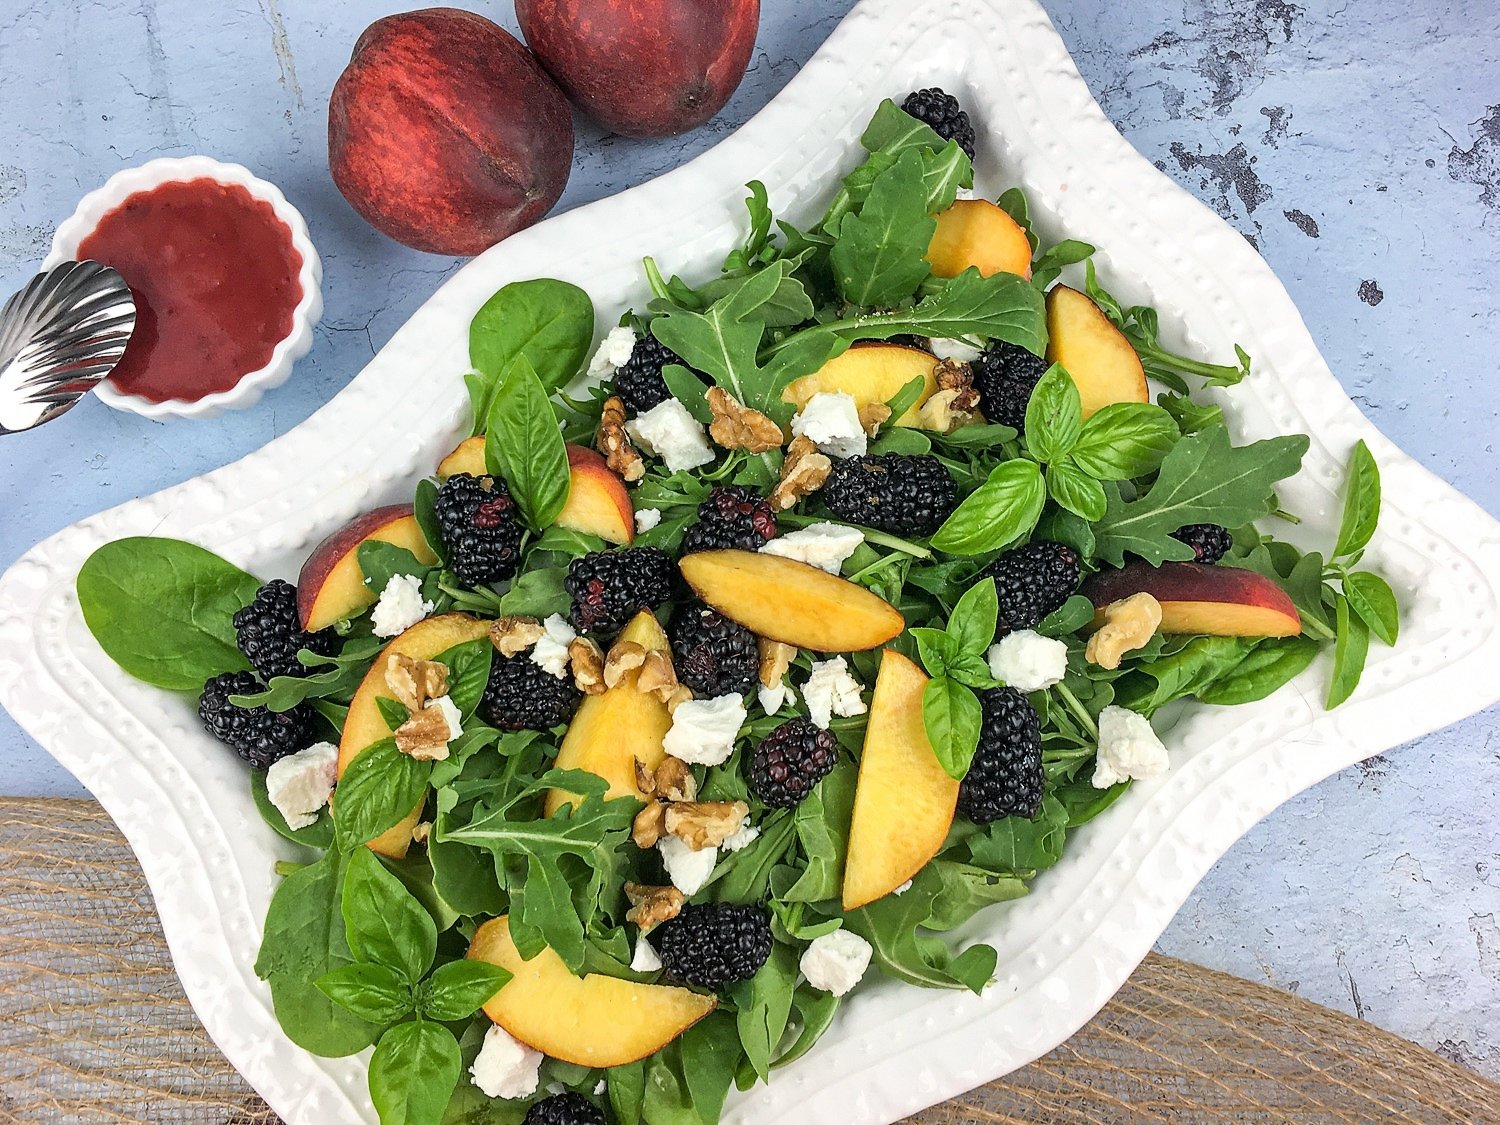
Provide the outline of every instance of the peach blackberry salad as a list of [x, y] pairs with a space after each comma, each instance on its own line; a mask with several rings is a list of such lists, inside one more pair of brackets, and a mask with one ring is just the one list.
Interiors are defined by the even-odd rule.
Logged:
[[315, 548], [293, 583], [259, 580], [191, 543], [139, 537], [103, 546], [79, 573], [78, 596], [94, 636], [128, 673], [193, 697], [206, 729], [248, 763], [251, 796], [270, 828], [305, 848], [274, 893], [257, 965], [287, 1036], [316, 1055], [343, 1056], [372, 1045], [369, 1088], [382, 1122], [714, 1123], [731, 1085], [747, 1089], [838, 1032], [841, 998], [877, 975], [928, 988], [984, 989], [997, 970], [995, 950], [943, 937], [978, 911], [1024, 894], [1086, 822], [1170, 765], [1151, 717], [1177, 699], [1222, 706], [1263, 699], [1333, 646], [1326, 705], [1337, 706], [1358, 682], [1371, 635], [1394, 644], [1399, 614], [1388, 584], [1357, 566], [1379, 516], [1379, 472], [1363, 444], [1352, 451], [1343, 523], [1327, 556], [1279, 541], [1277, 482], [1296, 474], [1309, 439], [1291, 434], [1237, 446], [1224, 416], [1251, 363], [1214, 364], [1167, 350], [1151, 307], [1124, 307], [1099, 285], [1086, 242], [1037, 243], [1020, 190], [985, 199], [972, 188], [973, 128], [953, 97], [929, 89], [878, 107], [827, 213], [806, 228], [775, 220], [763, 185], [749, 184], [747, 236], [701, 286], [644, 265], [653, 297], [596, 340], [595, 308], [579, 287], [546, 279], [506, 285], [471, 325], [473, 430], [402, 503], [362, 515]]

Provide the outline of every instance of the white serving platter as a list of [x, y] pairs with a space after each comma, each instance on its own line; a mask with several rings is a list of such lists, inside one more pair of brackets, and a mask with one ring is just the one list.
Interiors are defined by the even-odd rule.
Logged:
[[978, 121], [978, 186], [990, 196], [1012, 183], [1024, 187], [1043, 237], [1077, 236], [1099, 244], [1102, 282], [1124, 300], [1157, 306], [1167, 342], [1221, 357], [1238, 341], [1255, 357], [1255, 374], [1227, 397], [1237, 439], [1300, 431], [1313, 435], [1303, 473], [1281, 491], [1284, 505], [1305, 517], [1293, 538], [1326, 547], [1336, 531], [1343, 464], [1354, 441], [1364, 437], [1382, 465], [1386, 507], [1367, 562], [1389, 578], [1406, 608], [1399, 648], [1374, 647], [1360, 691], [1334, 715], [1320, 709], [1327, 658], [1269, 700], [1243, 708], [1194, 710], [1169, 733], [1172, 772], [1133, 791], [1071, 840], [1061, 863], [1038, 879], [1031, 897], [984, 911], [960, 935], [997, 946], [999, 977], [982, 998], [882, 982], [857, 994], [815, 1052], [748, 1094], [731, 1096], [726, 1121], [887, 1123], [1017, 1068], [1068, 1038], [1122, 985], [1204, 873], [1248, 828], [1286, 799], [1339, 769], [1474, 712], [1500, 696], [1500, 524], [1404, 455], [1360, 415], [1329, 371], [1282, 286], [1245, 240], [1132, 150], [1101, 113], [1041, 9], [1031, 0], [864, 0], [781, 95], [735, 135], [688, 165], [636, 189], [544, 222], [484, 254], [442, 286], [342, 393], [303, 425], [233, 465], [86, 520], [38, 545], [0, 579], [0, 703], [95, 794], [132, 843], [149, 880], [185, 991], [218, 1046], [290, 1125], [373, 1122], [362, 1057], [333, 1061], [308, 1056], [280, 1034], [267, 991], [252, 971], [276, 859], [292, 852], [255, 814], [242, 765], [200, 730], [191, 703], [130, 680], [88, 636], [72, 589], [77, 568], [96, 546], [123, 535], [156, 534], [196, 541], [262, 577], [290, 576], [321, 535], [363, 509], [404, 498], [460, 433], [470, 316], [504, 282], [557, 275], [587, 288], [605, 323], [648, 296], [638, 262], [651, 253], [665, 270], [701, 278], [741, 236], [743, 182], [763, 179], [778, 214], [806, 222], [856, 157], [858, 132], [880, 99], [934, 83], [958, 94]]

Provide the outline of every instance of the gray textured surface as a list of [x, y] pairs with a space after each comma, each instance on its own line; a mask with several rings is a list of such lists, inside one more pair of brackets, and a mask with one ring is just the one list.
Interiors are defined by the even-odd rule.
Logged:
[[[1255, 0], [1149, 0], [1113, 8], [1107, 22], [1091, 0], [1044, 0], [1090, 85], [1132, 143], [1254, 241], [1290, 289], [1330, 363], [1367, 414], [1409, 453], [1500, 515], [1494, 444], [1500, 407], [1494, 345], [1500, 323], [1491, 291], [1500, 277], [1500, 11], [1490, 0], [1437, 3]], [[18, 288], [79, 196], [119, 169], [153, 157], [200, 151], [246, 164], [279, 184], [308, 218], [325, 263], [328, 312], [293, 380], [252, 410], [209, 422], [152, 423], [87, 402], [63, 422], [0, 443], [0, 568], [45, 535], [96, 511], [235, 459], [296, 424], [336, 392], [455, 265], [397, 247], [362, 224], [326, 177], [323, 134], [326, 96], [360, 28], [398, 6], [369, 0], [56, 0], [0, 0], [0, 289]], [[1274, 984], [1362, 1016], [1500, 1078], [1500, 841], [1498, 717], [1494, 710], [1341, 774], [1289, 803], [1248, 835], [1212, 872], [1160, 942], [1162, 951]], [[673, 167], [711, 145], [767, 102], [817, 47], [851, 3], [767, 0], [750, 75], [719, 119], [686, 138], [646, 143], [605, 136], [585, 122], [563, 209], [611, 193]], [[78, 785], [0, 713], [1, 789], [18, 794], [78, 794]], [[510, 23], [509, 4], [479, 4], [476, 9]]]

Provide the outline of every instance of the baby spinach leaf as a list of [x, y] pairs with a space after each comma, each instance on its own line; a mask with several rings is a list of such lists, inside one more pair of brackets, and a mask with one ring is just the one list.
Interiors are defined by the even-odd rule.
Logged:
[[563, 586], [566, 568], [547, 566], [528, 571], [519, 576], [501, 598], [500, 609], [503, 614], [533, 616], [544, 619], [554, 613], [567, 614], [570, 604], [570, 598]]
[[1198, 693], [1197, 698], [1206, 705], [1236, 705], [1264, 699], [1305, 670], [1316, 656], [1321, 645], [1310, 638], [1297, 636], [1268, 639], [1260, 642], [1236, 664]]
[[265, 919], [263, 940], [255, 966], [256, 975], [268, 983], [277, 1019], [288, 1037], [301, 1048], [324, 1057], [339, 1057], [355, 1053], [373, 1042], [380, 1028], [333, 1004], [314, 984], [326, 973], [353, 961], [339, 907], [344, 860], [338, 851], [331, 850], [315, 863], [294, 872], [275, 891]]
[[1395, 596], [1388, 583], [1381, 577], [1371, 572], [1355, 571], [1345, 575], [1342, 584], [1343, 593], [1355, 612], [1378, 637], [1388, 645], [1395, 645], [1399, 631], [1399, 609]]
[[1107, 501], [1104, 491], [1098, 480], [1082, 469], [1070, 458], [1048, 465], [1046, 473], [1047, 492], [1057, 504], [1084, 519], [1092, 522], [1101, 519], [1105, 513]]
[[797, 988], [793, 997], [793, 1006], [796, 1023], [799, 1027], [797, 1038], [772, 1064], [773, 1069], [789, 1064], [806, 1054], [817, 1042], [832, 1024], [840, 1004], [840, 997], [804, 985]]
[[793, 995], [798, 975], [798, 959], [795, 949], [778, 941], [767, 960], [752, 978], [732, 987], [730, 994], [736, 1005], [736, 1026], [741, 1046], [750, 1065], [762, 1080], [768, 1079], [773, 1056], [785, 1032], [790, 1015]]
[[424, 478], [417, 483], [414, 499], [414, 515], [429, 548], [439, 560], [446, 561], [447, 553], [436, 511], [436, 503], [438, 492], [438, 485], [432, 478]]
[[940, 527], [931, 540], [935, 548], [952, 554], [973, 555], [988, 553], [1028, 534], [1036, 524], [1045, 502], [1045, 487], [1040, 470], [1035, 462], [1017, 459], [1000, 463], [991, 473], [986, 482], [967, 497]]
[[485, 456], [488, 469], [503, 476], [527, 526], [539, 531], [549, 526], [568, 500], [570, 481], [565, 445], [549, 395], [525, 356], [517, 357], [494, 391], [486, 425]]
[[1341, 523], [1333, 555], [1334, 558], [1346, 558], [1362, 550], [1372, 537], [1378, 522], [1381, 504], [1381, 484], [1378, 466], [1362, 438], [1352, 449], [1346, 473], [1345, 501]]
[[1040, 462], [1053, 462], [1066, 456], [1079, 440], [1082, 424], [1080, 395], [1072, 379], [1060, 365], [1053, 363], [1039, 381], [1030, 396], [1026, 410], [1025, 441], [1031, 454]]
[[845, 301], [863, 307], [890, 305], [909, 299], [914, 290], [931, 273], [925, 254], [936, 224], [927, 211], [921, 153], [908, 150], [874, 179], [865, 202], [858, 212], [845, 215], [835, 232], [837, 240], [830, 253], [835, 282]]
[[412, 987], [407, 978], [395, 969], [382, 965], [360, 961], [341, 966], [326, 973], [315, 982], [317, 988], [336, 1004], [368, 1022], [384, 1027], [413, 1011]]
[[517, 358], [524, 357], [546, 390], [558, 390], [578, 372], [592, 344], [595, 322], [593, 303], [586, 292], [573, 284], [553, 279], [536, 279], [503, 285], [480, 309], [470, 325], [470, 361], [483, 378], [486, 393], [475, 405], [476, 434], [483, 432], [494, 394]]
[[1121, 797], [1131, 787], [1128, 780], [1105, 789], [1096, 789], [1087, 779], [1069, 784], [1059, 786], [1054, 794], [1067, 813], [1067, 826], [1071, 829], [1083, 825], [1096, 817]]
[[423, 1016], [442, 1022], [452, 1022], [467, 1018], [496, 995], [512, 976], [509, 971], [497, 965], [475, 960], [459, 960], [440, 966], [423, 984], [418, 994]]
[[398, 575], [408, 575], [423, 579], [436, 568], [420, 562], [411, 551], [398, 545], [373, 539], [366, 539], [357, 547], [357, 559], [368, 589], [377, 594], [383, 591], [391, 578]]
[[107, 543], [93, 552], [80, 570], [75, 584], [80, 607], [87, 626], [100, 646], [125, 672], [151, 685], [173, 691], [199, 692], [209, 678], [224, 673], [250, 668], [237, 646], [232, 615], [253, 600], [259, 585], [258, 580], [208, 550], [180, 540], [152, 537], [131, 537]]
[[432, 963], [436, 950], [437, 932], [431, 916], [370, 849], [361, 847], [351, 855], [345, 876], [342, 898], [342, 910], [349, 947], [360, 960], [388, 967], [400, 973], [410, 984], [420, 980]]
[[1071, 451], [1074, 460], [1083, 471], [1098, 480], [1126, 480], [1156, 471], [1178, 440], [1178, 429], [1171, 416], [1161, 407], [1143, 403], [1115, 403], [1104, 406], [1088, 419]]
[[645, 1076], [646, 1064], [643, 1060], [610, 1068], [606, 1072], [607, 1094], [611, 1108], [621, 1125], [641, 1125], [641, 1114], [645, 1091]]
[[335, 832], [340, 849], [350, 850], [375, 838], [398, 823], [424, 798], [432, 766], [431, 762], [418, 761], [398, 750], [393, 739], [384, 739], [363, 750], [352, 760], [339, 782], [336, 799]]
[[1310, 442], [1305, 435], [1281, 436], [1233, 448], [1223, 427], [1213, 427], [1182, 438], [1163, 461], [1158, 477], [1147, 493], [1136, 500], [1125, 501], [1117, 487], [1106, 488], [1109, 507], [1095, 528], [1097, 557], [1115, 566], [1123, 565], [1126, 553], [1133, 553], [1154, 563], [1192, 558], [1192, 551], [1170, 534], [1186, 524], [1217, 521], [1226, 526], [1239, 526], [1267, 513], [1273, 504], [1273, 483], [1295, 473]]
[[1334, 668], [1324, 707], [1331, 711], [1352, 696], [1362, 676], [1368, 654], [1369, 628], [1357, 613], [1352, 612], [1347, 597], [1339, 597], [1336, 602], [1336, 637], [1334, 653]]
[[267, 824], [282, 837], [299, 844], [321, 850], [331, 846], [333, 839], [333, 822], [326, 810], [320, 813], [316, 822], [306, 828], [294, 830], [289, 827], [283, 814], [271, 802], [267, 793], [266, 770], [251, 770], [250, 777], [252, 798], [258, 811]]
[[1057, 610], [1042, 620], [1036, 630], [1043, 635], [1050, 637], [1062, 637], [1075, 632], [1087, 625], [1093, 619], [1094, 609], [1091, 600], [1082, 595], [1073, 595]]
[[950, 777], [961, 779], [965, 776], [977, 747], [982, 718], [979, 700], [972, 690], [949, 676], [938, 676], [928, 681], [923, 691], [922, 704], [925, 731], [937, 758]]
[[382, 1036], [370, 1061], [369, 1088], [381, 1125], [440, 1125], [446, 1108], [461, 1075], [462, 1065], [459, 1047], [452, 1033], [440, 1024], [421, 1019], [393, 1026]]

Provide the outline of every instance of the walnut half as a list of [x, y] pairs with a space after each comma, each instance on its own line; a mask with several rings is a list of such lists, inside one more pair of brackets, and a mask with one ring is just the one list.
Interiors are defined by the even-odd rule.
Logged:
[[1085, 658], [1099, 667], [1112, 670], [1118, 668], [1124, 653], [1143, 647], [1155, 633], [1162, 620], [1162, 607], [1151, 594], [1142, 592], [1109, 604], [1104, 608], [1105, 624], [1090, 637], [1085, 650]]
[[536, 644], [545, 634], [544, 626], [537, 618], [526, 616], [505, 616], [490, 623], [489, 637], [496, 650], [503, 656], [512, 657]]
[[447, 667], [439, 662], [416, 660], [401, 653], [392, 651], [388, 653], [384, 673], [384, 680], [393, 697], [412, 712], [418, 711], [431, 699], [446, 695], [448, 691]]
[[665, 805], [664, 827], [666, 832], [681, 839], [690, 849], [697, 851], [717, 846], [740, 829], [748, 815], [748, 806], [744, 801], [722, 802], [703, 802], [681, 801]]
[[774, 420], [765, 414], [747, 407], [722, 388], [712, 387], [706, 392], [706, 399], [713, 416], [708, 432], [716, 443], [727, 449], [742, 449], [753, 454], [759, 454], [781, 446], [785, 439], [781, 429]]
[[624, 428], [626, 414], [623, 400], [617, 396], [611, 396], [603, 404], [600, 423], [596, 436], [596, 448], [605, 456], [608, 467], [628, 483], [641, 479], [645, 472], [644, 460], [632, 444]]
[[800, 434], [788, 446], [778, 482], [770, 494], [771, 505], [777, 510], [787, 510], [794, 506], [800, 499], [821, 487], [831, 471], [831, 461], [826, 455], [818, 451], [814, 441]]
[[631, 907], [625, 918], [637, 925], [643, 935], [658, 925], [674, 918], [679, 914], [686, 900], [682, 892], [671, 886], [648, 886], [628, 882], [623, 886]]

